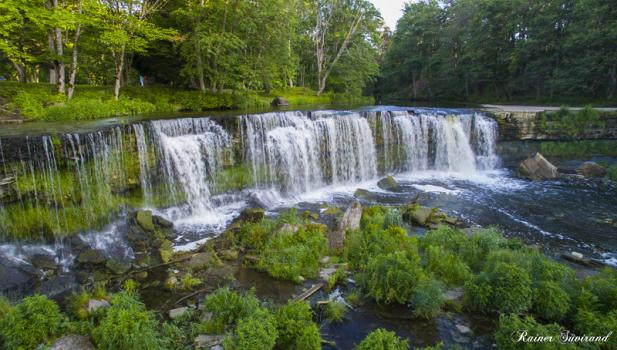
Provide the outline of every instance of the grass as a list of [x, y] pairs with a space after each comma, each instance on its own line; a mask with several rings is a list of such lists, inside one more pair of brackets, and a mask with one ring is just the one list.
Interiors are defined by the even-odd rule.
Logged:
[[74, 98], [68, 101], [64, 95], [55, 94], [53, 84], [24, 84], [13, 82], [0, 82], [0, 97], [8, 101], [6, 105], [8, 110], [18, 110], [21, 116], [30, 120], [54, 121], [63, 120], [81, 120], [96, 119], [156, 112], [199, 111], [230, 109], [261, 108], [268, 107], [274, 97], [281, 96], [288, 100], [291, 106], [340, 104], [373, 104], [373, 99], [369, 97], [355, 96], [327, 93], [318, 96], [310, 89], [301, 87], [275, 90], [269, 93], [246, 91], [237, 91], [205, 92], [190, 90], [174, 89], [162, 86], [136, 87], [122, 88], [120, 100], [113, 99], [111, 87], [103, 86], [77, 86]]

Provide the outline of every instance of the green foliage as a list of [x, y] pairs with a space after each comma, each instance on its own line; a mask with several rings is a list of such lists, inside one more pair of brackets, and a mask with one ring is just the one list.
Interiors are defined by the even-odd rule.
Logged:
[[574, 139], [580, 137], [589, 127], [604, 127], [604, 121], [599, 117], [599, 113], [590, 106], [585, 106], [584, 108], [576, 112], [572, 111], [565, 107], [561, 107], [559, 111], [555, 112], [545, 112], [541, 115], [540, 126], [543, 130], [555, 131], [562, 133]]
[[327, 319], [333, 322], [338, 323], [344, 322], [345, 315], [347, 311], [347, 307], [344, 303], [332, 301], [324, 305], [324, 314]]
[[576, 158], [582, 159], [596, 155], [617, 156], [617, 143], [613, 140], [576, 140], [572, 141], [542, 141], [540, 145], [540, 151], [543, 155], [551, 157]]
[[97, 327], [92, 330], [93, 338], [98, 348], [110, 350], [149, 349], [163, 349], [163, 341], [158, 329], [159, 324], [155, 318], [154, 314], [146, 309], [143, 303], [138, 300], [134, 294], [124, 291], [114, 295], [111, 299], [111, 305], [105, 312], [104, 316]]
[[617, 165], [611, 165], [607, 170], [606, 177], [611, 180], [617, 182]]
[[397, 209], [395, 209], [389, 208], [386, 212], [384, 216], [384, 228], [388, 228], [391, 226], [395, 226], [402, 227], [403, 225], [402, 213]]
[[194, 288], [202, 283], [200, 279], [193, 276], [191, 271], [187, 271], [182, 277], [179, 282], [180, 288], [185, 291], [189, 291], [194, 289]]
[[311, 308], [307, 303], [290, 301], [278, 309], [275, 314], [276, 321], [278, 332], [277, 347], [282, 349], [299, 350], [316, 350], [321, 348], [321, 336], [316, 324], [312, 320], [313, 314]]
[[[543, 349], [547, 350], [551, 349], [575, 349], [578, 347], [574, 344], [562, 344], [559, 340], [560, 333], [565, 329], [557, 324], [542, 325], [538, 323], [531, 316], [521, 317], [517, 315], [502, 315], [499, 320], [498, 330], [495, 335], [497, 346], [500, 349], [508, 350], [512, 349]], [[539, 342], [527, 342], [521, 341], [517, 342], [516, 340], [520, 339], [522, 331], [527, 333], [522, 337], [552, 337], [553, 341]]]
[[368, 296], [370, 296], [378, 302], [406, 304], [412, 294], [412, 292], [424, 275], [423, 271], [420, 265], [420, 259], [418, 255], [411, 252], [394, 252], [396, 253], [382, 254], [370, 258], [366, 266], [365, 270], [360, 273], [358, 277], [358, 282]]
[[388, 331], [384, 329], [377, 329], [369, 334], [356, 348], [356, 350], [408, 350], [408, 341], [400, 338], [393, 332]]
[[239, 320], [238, 324], [235, 330], [234, 348], [240, 350], [269, 350], [274, 348], [278, 334], [277, 328], [275, 322], [274, 317], [265, 310], [256, 310], [258, 311], [245, 318]]
[[441, 285], [438, 281], [431, 279], [422, 279], [412, 291], [410, 301], [410, 305], [415, 316], [424, 318], [431, 319], [437, 316], [441, 310], [441, 308], [444, 304], [443, 293]]
[[3, 315], [0, 319], [0, 333], [4, 342], [4, 346], [9, 349], [34, 349], [41, 343], [46, 343], [52, 340], [58, 335], [61, 319], [59, 308], [56, 303], [40, 295], [33, 296], [24, 298], [20, 303], [13, 307], [9, 308], [4, 301], [3, 306]]
[[228, 326], [235, 324], [239, 320], [249, 316], [259, 308], [259, 301], [252, 291], [243, 295], [231, 290], [228, 288], [221, 288], [208, 295], [204, 301], [203, 306], [204, 310], [212, 312], [214, 316], [210, 323], [209, 327], [212, 332], [222, 332]]
[[555, 282], [547, 281], [542, 281], [534, 291], [534, 305], [533, 310], [535, 314], [547, 320], [559, 321], [564, 318], [571, 306], [570, 296]]

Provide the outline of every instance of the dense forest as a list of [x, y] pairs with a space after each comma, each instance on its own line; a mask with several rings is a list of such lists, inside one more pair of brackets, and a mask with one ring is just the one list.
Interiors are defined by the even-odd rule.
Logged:
[[240, 0], [97, 0], [7, 0], [0, 3], [0, 74], [11, 80], [36, 83], [45, 82], [55, 84], [59, 93], [71, 98], [76, 84], [114, 86], [113, 95], [118, 99], [121, 87], [139, 84], [141, 78], [147, 83], [211, 91], [235, 90], [268, 91], [277, 88], [304, 86], [316, 90], [318, 95], [327, 90], [358, 95], [377, 73], [384, 30], [379, 12], [367, 0], [320, 1], [278, 0], [244, 1]]
[[617, 2], [610, 0], [552, 0], [538, 1], [516, 0], [452, 0], [448, 1], [425, 1], [406, 5], [403, 16], [399, 21], [383, 63], [379, 87], [382, 94], [400, 99], [425, 99], [454, 98], [459, 100], [565, 102], [614, 100], [617, 96]]

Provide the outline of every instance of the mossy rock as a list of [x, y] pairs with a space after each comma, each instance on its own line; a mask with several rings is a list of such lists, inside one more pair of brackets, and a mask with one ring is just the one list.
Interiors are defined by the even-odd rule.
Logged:
[[240, 215], [240, 220], [246, 222], [251, 222], [255, 223], [261, 221], [265, 216], [265, 212], [263, 208], [246, 208]]
[[322, 214], [330, 216], [334, 216], [338, 215], [342, 213], [342, 211], [340, 208], [332, 206], [328, 206], [323, 210]]
[[307, 210], [302, 213], [302, 218], [306, 219], [317, 220], [319, 219], [319, 214], [317, 213], [312, 212]]
[[373, 193], [368, 190], [359, 188], [354, 192], [354, 196], [357, 198], [362, 199], [369, 201], [372, 201], [374, 198], [375, 197]]
[[161, 245], [159, 249], [158, 248], [159, 256], [160, 260], [164, 263], [168, 263], [171, 259], [172, 258], [174, 253], [171, 241], [165, 240]]
[[130, 264], [124, 262], [116, 259], [111, 259], [106, 261], [106, 268], [112, 273], [116, 275], [121, 275], [127, 272], [130, 268]]
[[237, 260], [239, 255], [238, 251], [229, 249], [227, 249], [219, 252], [220, 257], [225, 260], [232, 261], [233, 261]]
[[390, 191], [395, 190], [398, 188], [398, 184], [396, 180], [393, 178], [394, 177], [390, 175], [378, 181], [377, 186], [382, 189]]
[[141, 210], [137, 212], [136, 219], [137, 222], [144, 230], [149, 231], [154, 231], [155, 227], [153, 221], [152, 212], [149, 210]]
[[94, 249], [87, 249], [78, 255], [77, 259], [76, 259], [79, 264], [86, 264], [95, 265], [104, 263], [106, 259], [105, 258], [101, 251]]

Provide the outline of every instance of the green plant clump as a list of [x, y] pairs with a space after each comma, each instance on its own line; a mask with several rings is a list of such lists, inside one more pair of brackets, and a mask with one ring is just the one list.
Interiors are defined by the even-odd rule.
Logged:
[[40, 344], [54, 339], [58, 334], [61, 322], [61, 315], [57, 304], [43, 296], [39, 295], [27, 297], [14, 307], [8, 307], [7, 303], [3, 307], [3, 314], [0, 320], [0, 333], [4, 342], [4, 346], [9, 349], [34, 349]]
[[382, 329], [377, 329], [369, 334], [356, 348], [356, 350], [408, 350], [408, 341], [400, 338], [393, 332]]

